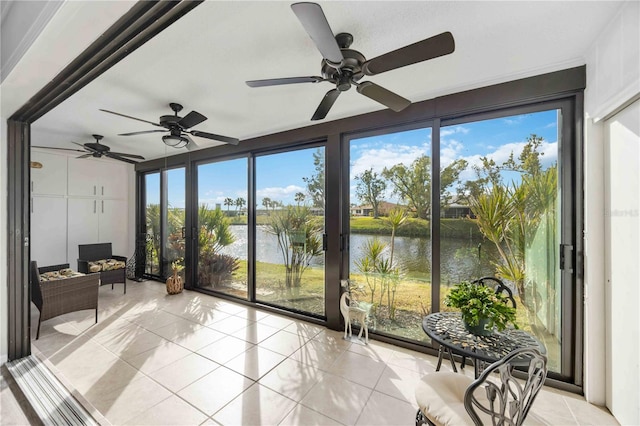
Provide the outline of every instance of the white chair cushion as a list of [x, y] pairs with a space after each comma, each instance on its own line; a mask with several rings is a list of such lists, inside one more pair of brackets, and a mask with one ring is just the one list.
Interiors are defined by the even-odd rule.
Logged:
[[[434, 372], [423, 377], [416, 389], [415, 394], [416, 400], [421, 411], [429, 420], [437, 426], [454, 425], [475, 425], [467, 412], [464, 405], [464, 395], [468, 387], [474, 380], [460, 373], [444, 372]], [[525, 421], [525, 425], [550, 425], [544, 419], [530, 412]], [[488, 407], [488, 401], [484, 387], [479, 387], [474, 393], [478, 401]], [[492, 425], [492, 420], [490, 416], [476, 409], [476, 411], [484, 425]]]
[[[475, 425], [464, 407], [464, 395], [467, 388], [474, 380], [460, 373], [444, 372], [434, 372], [423, 377], [415, 392], [416, 400], [420, 409], [427, 418], [437, 426], [454, 425]], [[481, 420], [486, 424], [491, 424], [491, 417], [481, 415]], [[483, 392], [476, 392], [478, 399], [482, 398], [487, 399]]]

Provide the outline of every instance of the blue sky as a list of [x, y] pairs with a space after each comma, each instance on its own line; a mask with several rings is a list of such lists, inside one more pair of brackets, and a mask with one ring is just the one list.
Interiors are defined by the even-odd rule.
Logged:
[[[530, 134], [534, 133], [544, 139], [542, 150], [544, 154], [542, 158], [543, 166], [549, 166], [557, 161], [558, 122], [556, 109], [542, 112], [467, 123], [441, 128], [441, 163], [443, 167], [460, 158], [466, 159], [470, 165], [478, 164], [480, 157], [487, 156], [500, 163], [507, 159], [511, 151], [517, 158]], [[368, 169], [372, 169], [379, 174], [384, 167], [390, 167], [401, 162], [407, 165], [421, 155], [430, 155], [431, 145], [431, 128], [427, 128], [351, 140], [350, 152], [352, 203], [359, 203], [354, 197], [355, 189], [354, 177]], [[314, 174], [313, 155], [317, 147], [290, 152], [261, 156], [256, 159], [257, 202], [260, 206], [264, 197], [286, 203], [293, 203], [296, 192], [305, 192], [306, 185], [301, 178]], [[247, 199], [247, 160], [245, 158], [206, 164], [198, 166], [199, 189], [198, 194], [200, 204], [207, 204], [212, 207], [219, 203], [225, 208], [223, 202], [226, 197]], [[172, 206], [184, 207], [184, 174], [180, 169], [168, 172], [169, 201]], [[154, 188], [153, 193], [159, 192], [159, 183], [156, 177], [149, 177], [147, 181]], [[470, 168], [461, 174], [461, 180], [473, 179], [474, 175]], [[157, 203], [159, 197], [148, 192], [148, 202]], [[387, 199], [395, 201], [389, 192]]]

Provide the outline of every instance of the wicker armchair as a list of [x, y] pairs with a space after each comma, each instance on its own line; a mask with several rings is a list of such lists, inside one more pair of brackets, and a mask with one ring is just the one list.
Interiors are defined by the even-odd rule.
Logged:
[[89, 309], [95, 309], [96, 323], [98, 322], [98, 300], [99, 274], [91, 274], [41, 282], [40, 277], [41, 273], [56, 271], [67, 268], [70, 264], [64, 264], [38, 268], [36, 261], [31, 261], [30, 281], [31, 291], [31, 299], [40, 312], [37, 329], [36, 340], [39, 338], [39, 334], [41, 322], [67, 313]]
[[[85, 274], [90, 272], [89, 262], [92, 262], [107, 259], [113, 259], [124, 262], [126, 266], [127, 259], [126, 257], [112, 254], [112, 243], [97, 243], [91, 244], [79, 245], [78, 271]], [[124, 284], [124, 292], [126, 295], [126, 267], [120, 269], [106, 270], [100, 271], [100, 285], [111, 284], [113, 290], [115, 282]]]

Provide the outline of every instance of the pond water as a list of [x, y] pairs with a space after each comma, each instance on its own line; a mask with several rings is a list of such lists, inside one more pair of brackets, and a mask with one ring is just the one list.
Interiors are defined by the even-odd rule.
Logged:
[[[487, 275], [495, 275], [490, 261], [496, 257], [496, 250], [492, 243], [471, 238], [465, 239], [455, 239], [450, 238], [441, 240], [441, 282], [446, 285]], [[408, 275], [428, 280], [431, 269], [431, 238], [407, 237], [395, 237], [394, 258]], [[283, 264], [282, 255], [277, 244], [277, 240], [275, 236], [266, 232], [263, 227], [258, 227], [256, 251], [258, 261], [279, 264]], [[350, 269], [353, 274], [358, 272], [354, 262], [365, 255], [365, 249], [367, 241], [376, 238], [386, 243], [390, 243], [390, 236], [376, 236], [361, 234], [351, 234], [350, 241]], [[221, 252], [243, 260], [247, 260], [247, 227], [243, 225], [232, 225], [230, 227], [236, 239], [233, 244], [224, 248]], [[313, 261], [316, 266], [324, 264], [321, 257]]]

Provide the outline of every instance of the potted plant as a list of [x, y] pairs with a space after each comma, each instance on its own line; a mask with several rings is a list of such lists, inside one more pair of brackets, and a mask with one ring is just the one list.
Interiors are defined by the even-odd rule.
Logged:
[[184, 287], [184, 284], [181, 276], [177, 275], [184, 267], [181, 263], [183, 259], [182, 258], [178, 258], [171, 263], [173, 275], [166, 280], [166, 289], [168, 294], [177, 294], [183, 291]]
[[501, 294], [496, 294], [492, 288], [479, 284], [473, 284], [467, 281], [463, 281], [452, 288], [444, 302], [446, 306], [457, 308], [461, 310], [463, 323], [468, 331], [477, 335], [489, 335], [494, 328], [500, 331], [505, 329], [510, 322], [517, 328], [515, 321], [516, 315], [516, 310], [508, 304], [509, 300]]

